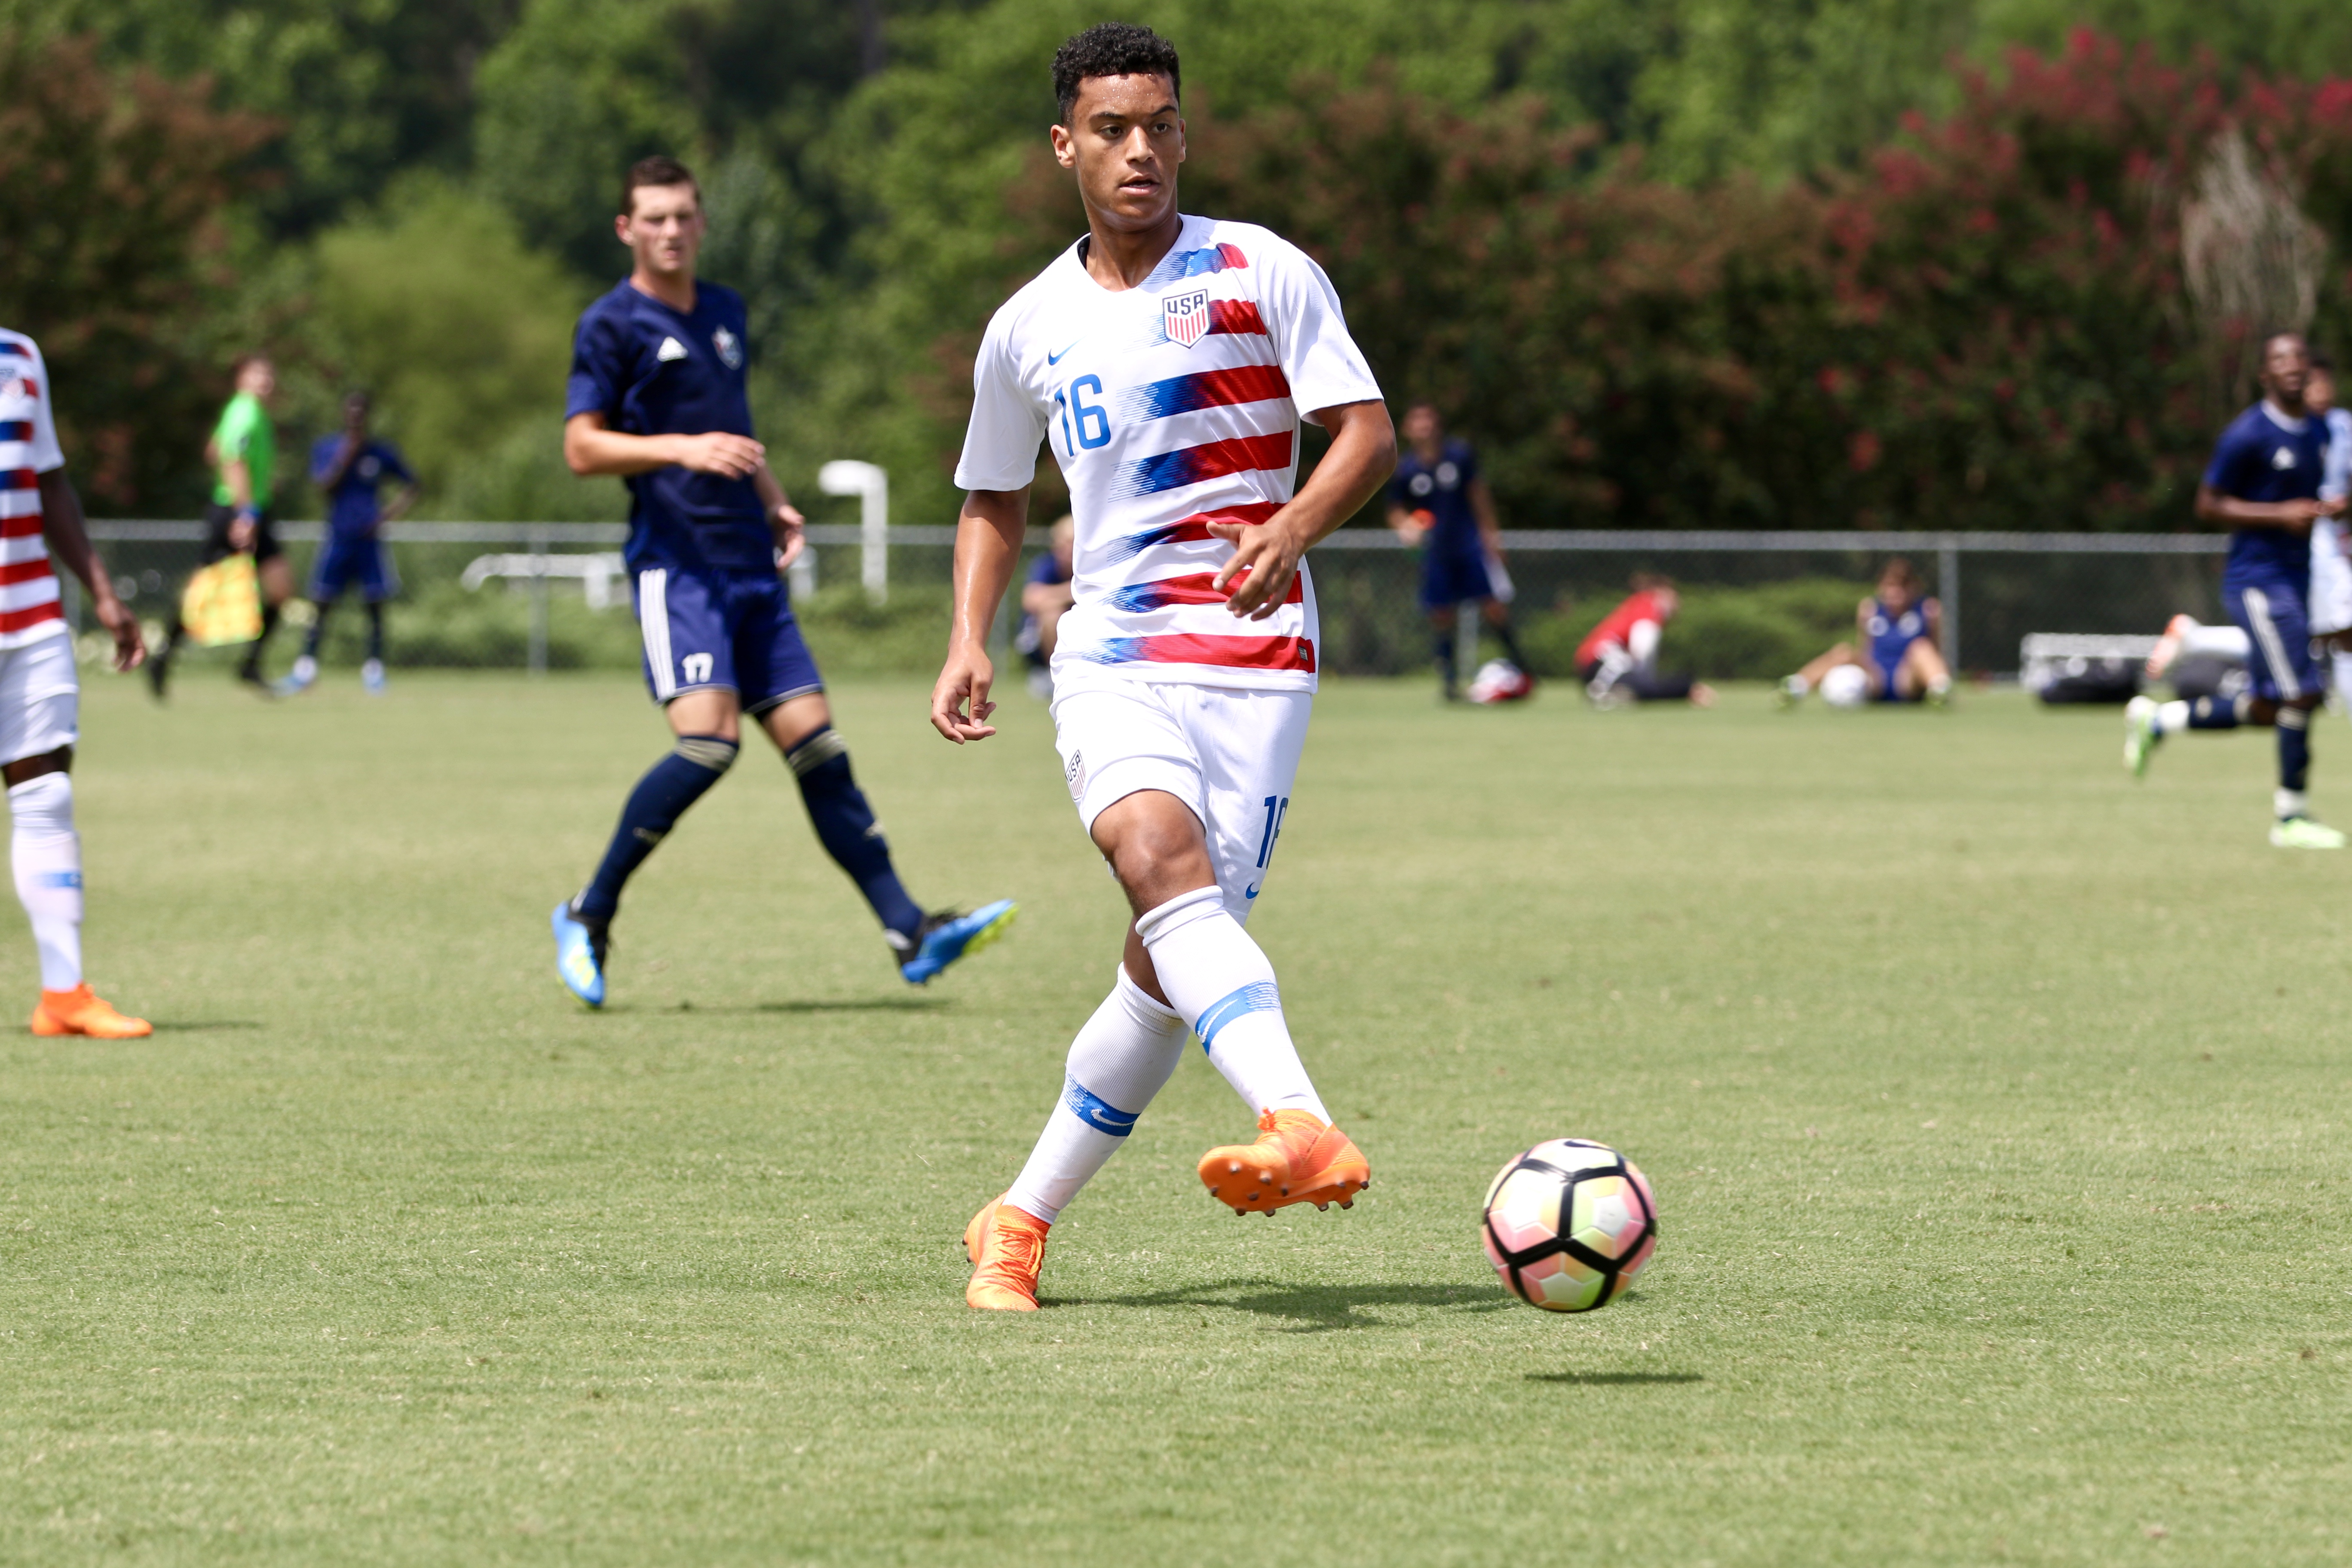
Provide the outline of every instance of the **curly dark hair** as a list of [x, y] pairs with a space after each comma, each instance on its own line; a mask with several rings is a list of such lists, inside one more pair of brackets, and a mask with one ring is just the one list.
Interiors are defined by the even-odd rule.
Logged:
[[1181, 100], [1181, 72], [1176, 47], [1147, 26], [1123, 23], [1101, 23], [1067, 39], [1057, 50], [1052, 64], [1053, 79], [1059, 108], [1060, 122], [1066, 125], [1071, 119], [1083, 79], [1128, 75], [1164, 75], [1171, 82], [1171, 93]]

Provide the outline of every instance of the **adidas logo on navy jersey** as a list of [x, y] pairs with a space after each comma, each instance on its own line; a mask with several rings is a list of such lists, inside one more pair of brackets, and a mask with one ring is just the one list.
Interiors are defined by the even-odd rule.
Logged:
[[665, 337], [656, 353], [656, 361], [664, 363], [687, 359], [689, 352], [674, 337]]

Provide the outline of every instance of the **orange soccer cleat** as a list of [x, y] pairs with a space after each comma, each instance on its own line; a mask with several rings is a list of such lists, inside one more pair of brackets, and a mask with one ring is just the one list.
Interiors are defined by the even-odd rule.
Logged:
[[985, 1205], [968, 1224], [964, 1236], [965, 1250], [975, 1269], [966, 1288], [967, 1306], [983, 1310], [1037, 1311], [1036, 1289], [1049, 1224], [999, 1198]]
[[94, 993], [86, 981], [68, 991], [42, 990], [40, 1002], [30, 1018], [30, 1032], [38, 1037], [79, 1036], [110, 1039], [146, 1037], [153, 1032], [150, 1022], [121, 1014]]
[[1216, 1147], [1201, 1158], [1199, 1174], [1212, 1194], [1239, 1214], [1270, 1211], [1298, 1203], [1313, 1203], [1319, 1210], [1334, 1201], [1351, 1208], [1354, 1195], [1369, 1185], [1369, 1162], [1348, 1136], [1304, 1110], [1265, 1110], [1259, 1121], [1260, 1136], [1254, 1144]]

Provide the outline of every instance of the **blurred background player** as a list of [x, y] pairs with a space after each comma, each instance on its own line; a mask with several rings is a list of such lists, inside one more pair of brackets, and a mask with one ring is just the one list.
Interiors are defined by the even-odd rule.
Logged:
[[1698, 707], [1711, 707], [1717, 699], [1713, 689], [1687, 676], [1662, 676], [1656, 669], [1656, 659], [1664, 628], [1679, 611], [1679, 595], [1668, 578], [1646, 572], [1633, 576], [1631, 594], [1597, 625], [1580, 646], [1574, 658], [1589, 699], [1598, 707], [1608, 708], [1630, 701], [1689, 701]]
[[110, 579], [88, 539], [79, 497], [65, 470], [45, 363], [33, 339], [0, 329], [0, 779], [5, 779], [12, 818], [11, 867], [18, 896], [28, 915], [38, 954], [42, 994], [29, 1022], [33, 1035], [140, 1038], [152, 1033], [147, 1021], [124, 1016], [95, 994], [82, 974], [80, 940], [84, 887], [70, 773], [78, 731], [78, 680], [73, 641], [62, 611], [51, 552], [83, 584], [93, 616], [113, 639], [116, 669], [134, 668], [146, 655], [136, 621], [115, 595]]
[[[261, 595], [260, 630], [237, 668], [237, 678], [267, 694], [270, 689], [261, 672], [267, 643], [292, 591], [291, 573], [275, 532], [276, 437], [268, 406], [276, 391], [274, 366], [267, 356], [250, 353], [235, 362], [233, 394], [205, 445], [205, 459], [217, 474], [201, 563], [210, 565], [239, 552], [252, 555]], [[175, 603], [163, 649], [149, 664], [152, 690], [159, 699], [165, 695], [172, 660], [186, 632]]]
[[[1069, 1047], [1061, 1099], [1013, 1184], [967, 1224], [968, 1307], [1033, 1311], [1048, 1228], [1117, 1150], [1179, 1063], [1189, 1029], [1257, 1121], [1256, 1142], [1210, 1149], [1196, 1168], [1211, 1195], [1238, 1213], [1351, 1200], [1370, 1179], [1363, 1154], [1330, 1121], [1289, 1035], [1272, 964], [1244, 928], [1262, 891], [1305, 743], [1317, 678], [1317, 623], [1302, 556], [1379, 491], [1395, 459], [1394, 429], [1327, 277], [1304, 253], [1262, 227], [1181, 215], [1176, 181], [1185, 147], [1176, 49], [1147, 27], [1105, 23], [1066, 40], [1054, 58], [1055, 160], [1075, 174], [1088, 230], [992, 315], [975, 362], [973, 409], [955, 478], [967, 493], [959, 521], [950, 647], [930, 703], [933, 726], [958, 745], [992, 736], [988, 633], [1017, 563], [1040, 441], [1053, 441], [1076, 516], [1076, 602], [1061, 622], [1053, 715], [1065, 776], [1082, 824], [1121, 886], [1133, 914], [1113, 988]], [[1301, 415], [1331, 432], [1329, 449], [1294, 494]]]
[[[2312, 636], [2329, 654], [2335, 691], [2352, 713], [2352, 556], [2348, 556], [2345, 518], [2341, 512], [2319, 517], [2313, 525], [2308, 605]], [[2333, 361], [2313, 353], [2306, 379], [2305, 404], [2312, 416], [2323, 420], [2328, 436], [2319, 496], [2322, 501], [2342, 506], [2352, 493], [2352, 412], [2337, 405]]]
[[2200, 521], [2225, 522], [2232, 531], [2221, 590], [2231, 619], [2248, 636], [2250, 687], [2242, 695], [2161, 703], [2141, 696], [2126, 706], [2125, 765], [2139, 776], [2164, 737], [2182, 730], [2223, 731], [2244, 725], [2275, 725], [2279, 773], [2270, 839], [2276, 847], [2342, 848], [2345, 834], [2313, 821], [2308, 815], [2309, 721], [2325, 695], [2305, 605], [2312, 572], [2311, 531], [2316, 521], [2343, 511], [2343, 500], [2322, 500], [2327, 426], [2305, 403], [2309, 367], [2305, 342], [2299, 333], [2280, 331], [2264, 342], [2260, 398], [2223, 430], [2197, 493], [2195, 510]]
[[1405, 445], [1390, 484], [1389, 524], [1407, 544], [1423, 550], [1421, 601], [1433, 629], [1433, 648], [1444, 700], [1457, 700], [1456, 618], [1461, 603], [1475, 600], [1517, 671], [1528, 668], [1509, 618], [1510, 583], [1503, 566], [1499, 524], [1489, 487], [1479, 473], [1474, 448], [1465, 440], [1447, 437], [1436, 406], [1423, 401], [1408, 409], [1400, 430]]
[[1034, 561], [1021, 595], [1023, 620], [1013, 643], [1029, 665], [1028, 688], [1033, 695], [1050, 701], [1053, 692], [1051, 661], [1058, 643], [1059, 621], [1074, 602], [1073, 578], [1074, 520], [1066, 514], [1051, 525], [1049, 548]]
[[734, 763], [746, 714], [763, 727], [792, 768], [817, 837], [874, 908], [904, 979], [920, 984], [1003, 932], [1016, 910], [1003, 900], [967, 915], [922, 911], [899, 883], [880, 826], [853, 776], [845, 742], [833, 727], [821, 678], [792, 612], [783, 573], [805, 544], [803, 526], [754, 440], [743, 372], [748, 355], [744, 303], [733, 290], [696, 279], [696, 262], [707, 226], [694, 176], [675, 159], [653, 157], [629, 170], [614, 229], [633, 255], [633, 272], [581, 316], [567, 396], [564, 456], [575, 474], [622, 476], [633, 498], [626, 557], [644, 643], [646, 679], [677, 737], [677, 748], [644, 776], [629, 797], [604, 859], [586, 886], [551, 913], [559, 976], [585, 1003], [602, 1006], [609, 927], [626, 880], [685, 813]]
[[1923, 595], [1923, 584], [1907, 559], [1895, 557], [1882, 569], [1874, 595], [1857, 605], [1857, 641], [1839, 643], [1782, 682], [1778, 698], [1783, 707], [1793, 707], [1818, 688], [1830, 701], [1843, 706], [1865, 700], [1921, 701], [1939, 707], [1950, 700], [1950, 674], [1940, 651], [1942, 616], [1939, 601]]
[[[328, 533], [312, 571], [310, 593], [314, 616], [290, 674], [276, 688], [280, 695], [298, 694], [317, 680], [319, 653], [331, 607], [347, 587], [359, 587], [370, 626], [362, 677], [364, 690], [378, 695], [384, 689], [383, 605], [399, 592], [399, 582], [380, 530], [412, 506], [418, 493], [415, 478], [394, 446], [370, 435], [371, 401], [366, 392], [353, 391], [343, 401], [343, 430], [316, 441], [310, 455], [310, 478], [329, 499]], [[399, 484], [389, 504], [380, 504], [379, 492], [387, 481]]]

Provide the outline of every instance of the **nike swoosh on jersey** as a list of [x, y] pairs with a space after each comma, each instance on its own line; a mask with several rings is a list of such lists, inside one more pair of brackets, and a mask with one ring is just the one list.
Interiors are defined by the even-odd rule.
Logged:
[[1049, 366], [1057, 364], [1060, 359], [1066, 356], [1074, 350], [1078, 340], [1075, 340], [1062, 350], [1057, 353], [1049, 353], [1046, 359]]

